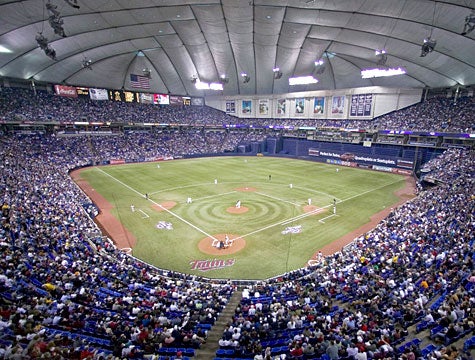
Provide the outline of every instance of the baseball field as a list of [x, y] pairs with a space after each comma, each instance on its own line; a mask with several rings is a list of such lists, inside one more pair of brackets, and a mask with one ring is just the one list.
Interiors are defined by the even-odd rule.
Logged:
[[102, 210], [97, 220], [119, 247], [130, 251], [134, 256], [158, 267], [213, 278], [252, 279], [265, 279], [305, 266], [310, 261], [318, 261], [319, 249], [325, 254], [341, 248], [341, 239], [348, 241], [372, 221], [396, 204], [411, 196], [405, 191], [405, 199], [398, 196], [406, 186], [407, 179], [400, 175], [325, 164], [310, 161], [284, 158], [235, 156], [190, 159], [86, 168], [73, 174], [74, 179]]

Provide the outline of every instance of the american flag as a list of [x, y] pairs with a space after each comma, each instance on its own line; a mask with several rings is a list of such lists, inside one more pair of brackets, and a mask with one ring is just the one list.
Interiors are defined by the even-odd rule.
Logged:
[[130, 81], [131, 87], [135, 88], [150, 89], [150, 82], [148, 77], [138, 75], [134, 74], [130, 74]]

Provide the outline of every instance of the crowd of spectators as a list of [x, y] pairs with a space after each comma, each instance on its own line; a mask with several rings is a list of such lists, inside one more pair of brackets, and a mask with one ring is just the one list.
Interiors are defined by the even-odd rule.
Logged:
[[255, 127], [304, 127], [382, 130], [442, 131], [449, 132], [471, 132], [475, 127], [475, 97], [459, 97], [455, 103], [453, 98], [434, 97], [411, 106], [370, 120], [346, 119], [278, 118], [239, 118], [207, 106], [183, 106], [165, 105], [161, 106], [148, 104], [107, 101], [95, 101], [83, 96], [76, 98], [71, 98], [53, 95], [44, 91], [37, 90], [35, 95], [31, 90], [15, 88], [2, 88], [0, 94], [0, 121], [23, 121], [71, 123], [75, 121], [133, 123], [145, 123], [184, 124], [196, 126], [210, 125], [221, 127], [225, 125]]
[[[358, 238], [339, 252], [325, 258], [317, 265], [299, 270], [280, 278], [248, 286], [243, 293], [243, 298], [220, 341], [222, 354], [270, 359], [284, 354], [289, 358], [304, 359], [328, 355], [330, 359], [407, 359], [412, 352], [411, 358], [444, 359], [451, 353], [452, 359], [471, 358], [462, 349], [453, 346], [454, 341], [475, 331], [475, 272], [473, 247], [475, 240], [475, 157], [473, 152], [451, 149], [439, 158], [432, 160], [428, 165], [432, 177], [441, 180], [440, 186], [420, 190], [416, 198], [395, 210], [374, 229]], [[422, 354], [418, 341], [407, 338], [407, 327], [417, 324], [417, 330], [431, 329], [431, 338], [437, 345]], [[338, 302], [344, 306], [334, 306]]]
[[[68, 179], [68, 169], [92, 163], [95, 146], [85, 146], [82, 138], [44, 137], [2, 137], [1, 142], [2, 212], [1, 245], [3, 249], [0, 271], [2, 345], [5, 358], [79, 358], [85, 354], [96, 358], [116, 355], [131, 358], [140, 358], [144, 352], [152, 353], [162, 346], [198, 346], [207, 336], [196, 324], [214, 321], [234, 288], [232, 284], [213, 284], [182, 274], [160, 272], [116, 250], [113, 245], [103, 238], [81, 206], [90, 202]], [[234, 355], [275, 356], [275, 341], [285, 341], [279, 351], [290, 356], [301, 354], [317, 356], [336, 352], [341, 357], [364, 354], [377, 358], [392, 358], [408, 324], [423, 320], [440, 327], [433, 338], [445, 342], [451, 333], [475, 329], [474, 298], [471, 285], [475, 282], [472, 245], [475, 239], [474, 157], [472, 152], [452, 149], [426, 165], [432, 176], [443, 181], [438, 187], [422, 190], [417, 198], [392, 212], [378, 227], [357, 239], [352, 244], [314, 266], [296, 271], [271, 281], [248, 286], [243, 299], [220, 342], [223, 348], [233, 349]], [[101, 137], [97, 145], [106, 152], [118, 142]], [[143, 148], [135, 142], [123, 143], [124, 151]], [[442, 349], [437, 348], [431, 356], [442, 359]], [[427, 307], [436, 298], [440, 298], [438, 307]], [[340, 308], [333, 305], [337, 299], [348, 305]], [[184, 286], [185, 282], [193, 281], [194, 287]], [[76, 339], [70, 334], [81, 334]]]
[[83, 204], [91, 203], [70, 179], [68, 173], [69, 169], [91, 163], [92, 153], [83, 145], [83, 139], [73, 138], [59, 139], [48, 137], [2, 137], [0, 151], [0, 185], [2, 213], [0, 232], [0, 246], [2, 250], [0, 265], [0, 359], [38, 359], [42, 358], [65, 359], [142, 358], [145, 353], [156, 353], [161, 347], [196, 348], [206, 340], [206, 328], [199, 325], [213, 324], [235, 287], [230, 283], [203, 282], [197, 277], [158, 270], [139, 261], [116, 249], [111, 242], [103, 237], [94, 223], [83, 209]]
[[[90, 202], [69, 178], [68, 170], [113, 158], [138, 160], [159, 156], [179, 156], [185, 154], [207, 154], [224, 151], [243, 140], [260, 140], [250, 133], [190, 129], [176, 132], [158, 131], [92, 137], [24, 136], [1, 136], [0, 141], [0, 195], [1, 203], [0, 244], [3, 256], [0, 260], [0, 356], [7, 359], [66, 358], [141, 358], [162, 348], [196, 348], [207, 339], [204, 324], [213, 324], [236, 286], [230, 282], [205, 281], [198, 277], [155, 269], [119, 251], [100, 232], [86, 211]], [[423, 356], [429, 359], [468, 357], [452, 345], [455, 340], [475, 329], [475, 274], [473, 245], [475, 241], [475, 157], [473, 151], [451, 149], [425, 166], [432, 178], [440, 180], [438, 187], [421, 188], [417, 197], [395, 210], [376, 227], [339, 252], [321, 259], [318, 264], [286, 274], [279, 278], [248, 285], [243, 294], [243, 298], [220, 341], [223, 350], [232, 350], [234, 356], [272, 358], [283, 355], [294, 357], [327, 355], [331, 358], [383, 359], [423, 357], [417, 344], [408, 341], [406, 327], [415, 324], [430, 328], [433, 341], [441, 344]]]
[[43, 122], [52, 122], [71, 123], [75, 121], [131, 123], [157, 123], [202, 125], [209, 124], [222, 125], [233, 118], [216, 109], [203, 106], [157, 106], [148, 104], [107, 101], [94, 101], [87, 97], [72, 98], [54, 95], [45, 91], [37, 90], [35, 95], [31, 90], [15, 88], [3, 88], [0, 94], [0, 120], [9, 121], [19, 120]]
[[77, 142], [80, 149], [82, 149], [93, 164], [101, 164], [113, 159], [120, 159], [129, 162], [149, 161], [161, 157], [178, 157], [208, 154], [215, 154], [236, 151], [237, 146], [242, 143], [263, 142], [267, 135], [250, 132], [210, 131], [202, 129], [187, 128], [179, 130], [170, 130], [156, 131], [115, 133], [104, 136], [57, 136], [50, 140], [60, 146], [64, 143]]
[[375, 128], [390, 130], [434, 131], [445, 132], [470, 133], [474, 131], [475, 127], [475, 97], [459, 97], [455, 103], [453, 98], [441, 97], [437, 97], [431, 98], [412, 106], [384, 115], [373, 120]]

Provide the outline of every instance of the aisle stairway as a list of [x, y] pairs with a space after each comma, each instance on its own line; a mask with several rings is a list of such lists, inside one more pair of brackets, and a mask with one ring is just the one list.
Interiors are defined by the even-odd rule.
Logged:
[[208, 335], [206, 343], [201, 345], [200, 349], [196, 351], [196, 354], [193, 360], [210, 360], [215, 357], [216, 351], [219, 347], [218, 341], [224, 333], [224, 329], [231, 319], [237, 306], [241, 300], [242, 296], [242, 292], [239, 287], [233, 294], [228, 303], [216, 321], [212, 328], [208, 333]]

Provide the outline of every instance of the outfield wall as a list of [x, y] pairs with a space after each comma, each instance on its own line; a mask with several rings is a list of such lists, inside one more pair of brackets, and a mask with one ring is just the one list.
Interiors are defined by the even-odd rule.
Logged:
[[190, 154], [179, 156], [160, 157], [127, 159], [116, 158], [104, 159], [99, 165], [132, 163], [139, 162], [163, 161], [181, 158], [246, 155], [254, 155], [263, 154], [273, 156], [294, 157], [337, 165], [363, 168], [375, 170], [405, 174], [411, 174], [418, 171], [421, 166], [430, 159], [442, 153], [444, 149], [429, 148], [399, 145], [379, 144], [372, 143], [368, 146], [357, 144], [318, 141], [294, 138], [276, 137], [270, 137], [264, 140], [247, 142], [236, 145], [235, 152]]
[[356, 167], [371, 169], [380, 171], [393, 172], [404, 174], [411, 174], [420, 167], [426, 157], [433, 157], [432, 152], [437, 152], [441, 154], [442, 150], [421, 148], [415, 150], [411, 147], [396, 145], [387, 145], [373, 144], [370, 146], [365, 146], [357, 144], [341, 143], [323, 142], [300, 139], [288, 138], [284, 138], [281, 154], [304, 158], [336, 165]]

